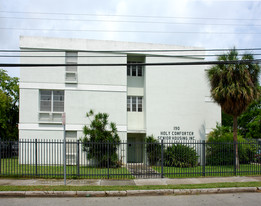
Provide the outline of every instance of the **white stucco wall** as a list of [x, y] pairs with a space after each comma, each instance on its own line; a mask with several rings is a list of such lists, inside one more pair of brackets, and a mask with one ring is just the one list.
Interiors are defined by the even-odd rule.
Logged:
[[[77, 67], [77, 74], [78, 78], [76, 83], [70, 84], [66, 83], [65, 78], [65, 67], [21, 67], [20, 98], [20, 110], [19, 133], [20, 139], [27, 138], [51, 139], [55, 138], [59, 139], [63, 138], [62, 126], [61, 123], [43, 122], [39, 122], [40, 100], [40, 90], [44, 89], [51, 90], [64, 90], [64, 111], [66, 114], [66, 130], [71, 131], [77, 131], [77, 138], [82, 137], [82, 129], [85, 124], [89, 124], [89, 120], [85, 116], [88, 111], [92, 109], [96, 112], [105, 112], [109, 114], [109, 120], [116, 123], [120, 136], [124, 140], [126, 140], [127, 122], [126, 102], [127, 84], [127, 79], [125, 67], [99, 67], [94, 66], [90, 67]], [[120, 63], [127, 63], [126, 55], [121, 55], [121, 57], [113, 57], [118, 54], [81, 52], [77, 50], [78, 54], [78, 64], [94, 63], [97, 64], [106, 62], [115, 64]], [[60, 42], [53, 39], [44, 39], [45, 44], [41, 44], [42, 38], [26, 38], [21, 38], [21, 49], [27, 51], [31, 49], [35, 50], [50, 49], [48, 48], [67, 50], [68, 46], [67, 41]], [[65, 64], [65, 52], [42, 52], [38, 53], [30, 52], [26, 52], [25, 55], [32, 56], [42, 56], [40, 57], [25, 57], [21, 58], [21, 63], [33, 63], [37, 64], [44, 63]], [[77, 49], [77, 40], [76, 44], [68, 49], [70, 50]], [[58, 57], [49, 57], [51, 56], [60, 56]]]
[[[145, 88], [146, 102], [146, 123], [147, 135], [153, 134], [155, 137], [171, 139], [175, 138], [178, 140], [182, 139], [187, 140], [194, 139], [196, 140], [205, 139], [206, 129], [211, 127], [216, 124], [216, 121], [220, 121], [220, 109], [211, 102], [205, 102], [205, 97], [207, 93], [207, 86], [205, 76], [205, 66], [195, 66], [147, 66], [146, 69]], [[147, 63], [160, 62], [177, 62], [192, 61], [188, 59], [172, 58], [157, 58], [157, 59], [149, 57], [145, 59]], [[208, 112], [213, 109], [215, 111]]]

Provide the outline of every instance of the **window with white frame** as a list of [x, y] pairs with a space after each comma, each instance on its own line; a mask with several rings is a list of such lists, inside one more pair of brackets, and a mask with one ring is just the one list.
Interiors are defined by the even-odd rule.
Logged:
[[143, 103], [143, 99], [142, 101], [143, 98], [140, 96], [128, 96], [127, 99], [127, 111], [132, 112], [142, 112], [143, 108], [142, 109], [143, 105], [142, 107]]
[[78, 54], [77, 52], [73, 52], [70, 51], [66, 52], [66, 54], [65, 63], [67, 64], [66, 69], [66, 71], [65, 78], [67, 82], [77, 82], [77, 66], [76, 66], [72, 64], [77, 64], [78, 60]]
[[64, 110], [64, 91], [62, 90], [40, 90], [40, 111], [47, 112], [63, 112]]
[[[143, 67], [140, 65], [135, 65], [136, 64], [143, 63], [141, 62], [128, 62], [127, 71], [127, 76], [141, 76], [139, 77], [143, 76]], [[134, 65], [132, 65], [133, 63]]]

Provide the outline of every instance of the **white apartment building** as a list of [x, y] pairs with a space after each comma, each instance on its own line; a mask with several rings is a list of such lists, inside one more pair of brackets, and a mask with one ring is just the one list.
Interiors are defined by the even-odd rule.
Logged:
[[[20, 37], [20, 49], [27, 52], [22, 53], [21, 64], [68, 64], [68, 66], [32, 67], [21, 67], [19, 137], [21, 139], [63, 139], [62, 113], [66, 113], [66, 139], [80, 139], [83, 135], [82, 130], [84, 125], [90, 124], [85, 115], [91, 108], [96, 112], [105, 112], [109, 114], [109, 120], [116, 123], [121, 140], [128, 142], [127, 162], [140, 162], [142, 150], [138, 145], [133, 146], [130, 142], [142, 142], [146, 136], [153, 134], [155, 138], [167, 140], [198, 140], [205, 139], [210, 130], [215, 127], [217, 122], [221, 122], [221, 108], [211, 100], [205, 72], [208, 66], [204, 65], [131, 65], [131, 63], [144, 63], [148, 64], [157, 63], [192, 62], [201, 61], [205, 58], [196, 56], [205, 52], [186, 51], [177, 52], [173, 50], [194, 50], [202, 48], [155, 44], [92, 40], [84, 39], [71, 39], [36, 37]], [[87, 66], [69, 66], [74, 63], [81, 64], [90, 64]], [[99, 66], [97, 64], [113, 64]]]

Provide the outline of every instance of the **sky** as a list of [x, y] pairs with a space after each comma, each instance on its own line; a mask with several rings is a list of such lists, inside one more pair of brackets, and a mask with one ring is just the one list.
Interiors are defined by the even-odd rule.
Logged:
[[[19, 49], [19, 36], [37, 36], [107, 40], [166, 44], [186, 46], [197, 46], [209, 49], [248, 48], [261, 48], [261, 0], [252, 1], [244, 0], [239, 1], [233, 0], [228, 1], [224, 0], [95, 0], [76, 0], [72, 1], [58, 0], [0, 0], [0, 50], [15, 50]], [[0, 52], [0, 63], [19, 63], [19, 58], [11, 57], [2, 58]], [[19, 68], [3, 68], [8, 71], [9, 75], [20, 77]], [[250, 51], [254, 54], [258, 54], [254, 58], [261, 58], [260, 51]]]

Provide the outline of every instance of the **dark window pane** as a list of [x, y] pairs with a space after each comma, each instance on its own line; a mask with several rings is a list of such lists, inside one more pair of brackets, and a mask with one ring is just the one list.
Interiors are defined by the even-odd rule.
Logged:
[[132, 70], [132, 76], [136, 76], [136, 66], [131, 66]]
[[54, 101], [64, 101], [64, 91], [53, 91], [53, 97]]
[[138, 66], [138, 76], [142, 76], [142, 66]]
[[40, 93], [40, 99], [43, 100], [51, 100], [51, 91], [49, 90], [41, 90]]
[[131, 72], [130, 71], [130, 66], [127, 66], [127, 76], [130, 76]]
[[49, 90], [41, 90], [40, 93], [40, 111], [51, 111], [51, 91]]
[[41, 100], [40, 103], [40, 111], [51, 111], [51, 101], [49, 101]]
[[142, 112], [142, 97], [138, 97], [138, 112]]
[[64, 110], [64, 102], [54, 102], [53, 107], [53, 111], [56, 112], [63, 112]]
[[64, 110], [64, 91], [53, 91], [53, 111], [56, 112], [63, 112]]
[[133, 112], [137, 111], [136, 101], [136, 97], [132, 97], [132, 111], [135, 111]]

